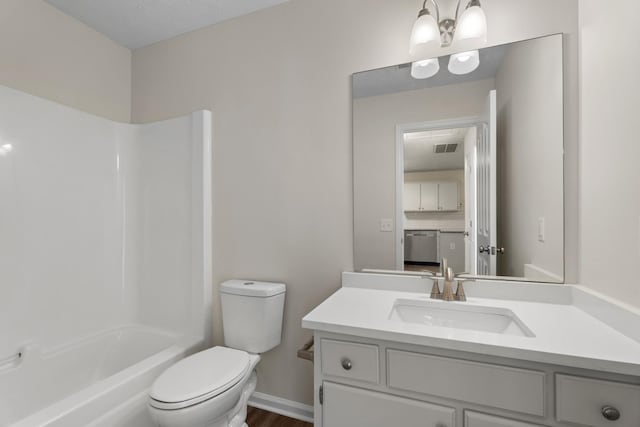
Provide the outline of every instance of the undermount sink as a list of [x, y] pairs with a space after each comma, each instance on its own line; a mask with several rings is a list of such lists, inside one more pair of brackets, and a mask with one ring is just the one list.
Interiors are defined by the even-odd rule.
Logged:
[[535, 336], [531, 331], [511, 310], [505, 308], [468, 305], [464, 303], [453, 303], [440, 301], [405, 299], [396, 299], [388, 319], [408, 323], [477, 331], [518, 336], [531, 337]]

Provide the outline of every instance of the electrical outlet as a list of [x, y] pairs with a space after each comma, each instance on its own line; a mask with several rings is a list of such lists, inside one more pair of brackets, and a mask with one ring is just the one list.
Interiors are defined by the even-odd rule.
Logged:
[[538, 241], [541, 242], [545, 242], [545, 219], [544, 217], [540, 217], [539, 219], [538, 217]]
[[456, 246], [454, 242], [451, 242], [450, 245], [450, 250], [453, 251], [456, 249]]
[[393, 232], [393, 219], [381, 219], [380, 222], [380, 231], [383, 232]]

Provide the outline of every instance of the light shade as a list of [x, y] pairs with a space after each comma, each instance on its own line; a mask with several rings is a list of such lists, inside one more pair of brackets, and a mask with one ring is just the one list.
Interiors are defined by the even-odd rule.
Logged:
[[460, 17], [457, 26], [454, 38], [454, 40], [470, 40], [486, 43], [487, 37], [487, 26], [486, 15], [480, 6], [471, 6], [464, 11]]
[[411, 76], [416, 79], [426, 79], [431, 77], [438, 73], [440, 67], [439, 62], [437, 58], [433, 58], [420, 61], [413, 62], [411, 68]]
[[440, 33], [438, 25], [434, 17], [424, 9], [420, 14], [413, 27], [410, 40], [410, 54], [414, 55], [420, 51], [433, 47], [440, 47]]
[[466, 74], [470, 73], [477, 69], [480, 63], [479, 58], [479, 51], [477, 50], [471, 51], [463, 52], [451, 55], [448, 66], [449, 71], [453, 74], [459, 75]]

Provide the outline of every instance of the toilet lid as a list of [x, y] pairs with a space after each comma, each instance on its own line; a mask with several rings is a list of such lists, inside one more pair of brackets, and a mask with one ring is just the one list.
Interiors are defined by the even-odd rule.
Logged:
[[155, 380], [150, 392], [150, 396], [154, 401], [172, 404], [180, 403], [182, 407], [201, 402], [209, 399], [220, 394], [239, 382], [249, 369], [250, 361], [248, 353], [238, 350], [222, 347], [213, 347], [213, 348], [197, 353], [180, 361], [168, 369]]

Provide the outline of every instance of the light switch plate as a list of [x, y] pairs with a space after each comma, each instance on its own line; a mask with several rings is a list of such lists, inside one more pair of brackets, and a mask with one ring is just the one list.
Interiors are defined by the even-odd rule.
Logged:
[[544, 217], [540, 217], [539, 219], [538, 217], [538, 241], [540, 242], [544, 242], [545, 240], [545, 219]]
[[383, 232], [393, 232], [393, 219], [381, 219], [380, 222], [380, 231]]

